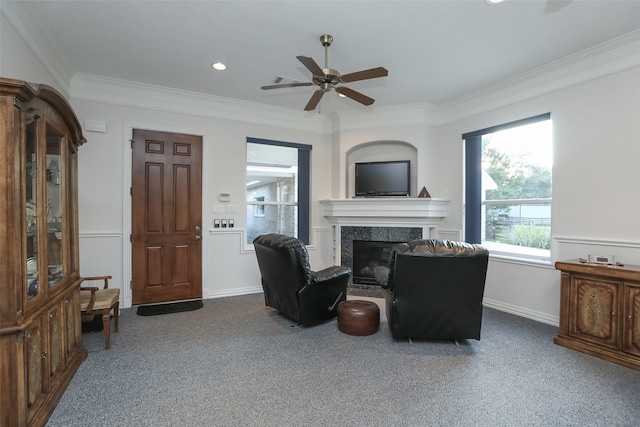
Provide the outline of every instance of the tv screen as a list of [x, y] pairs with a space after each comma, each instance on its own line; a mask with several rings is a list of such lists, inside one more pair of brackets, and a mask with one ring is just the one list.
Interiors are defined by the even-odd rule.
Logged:
[[402, 161], [368, 162], [355, 164], [355, 193], [356, 197], [406, 196], [410, 195], [410, 160], [404, 160]]

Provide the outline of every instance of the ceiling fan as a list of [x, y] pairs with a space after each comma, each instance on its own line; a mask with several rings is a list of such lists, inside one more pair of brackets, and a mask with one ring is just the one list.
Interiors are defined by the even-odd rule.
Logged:
[[312, 74], [312, 82], [306, 82], [279, 84], [263, 86], [260, 88], [265, 90], [294, 87], [309, 86], [315, 85], [321, 88], [316, 90], [303, 110], [308, 111], [314, 110], [325, 93], [333, 89], [340, 94], [352, 99], [364, 105], [371, 105], [375, 100], [345, 86], [338, 86], [345, 83], [387, 76], [389, 71], [383, 67], [379, 67], [341, 75], [337, 70], [329, 68], [328, 61], [328, 48], [333, 40], [333, 36], [324, 34], [320, 37], [320, 41], [325, 48], [325, 68], [321, 68], [311, 57], [297, 56], [297, 58]]

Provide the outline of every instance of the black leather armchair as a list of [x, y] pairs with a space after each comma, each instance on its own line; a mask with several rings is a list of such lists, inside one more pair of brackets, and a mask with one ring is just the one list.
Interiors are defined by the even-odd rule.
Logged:
[[388, 322], [393, 338], [440, 339], [480, 339], [483, 306], [482, 305], [489, 251], [480, 245], [444, 240], [416, 240], [394, 246], [390, 256], [389, 268], [379, 267], [376, 271], [377, 280], [384, 290]]
[[342, 301], [346, 300], [347, 290], [347, 285], [351, 272], [350, 268], [338, 266], [332, 266], [317, 272], [310, 271], [308, 252], [303, 242], [293, 237], [277, 234], [260, 235], [253, 241], [260, 271], [266, 305], [278, 310], [281, 314], [300, 324], [307, 326], [317, 324], [336, 316], [337, 305]]

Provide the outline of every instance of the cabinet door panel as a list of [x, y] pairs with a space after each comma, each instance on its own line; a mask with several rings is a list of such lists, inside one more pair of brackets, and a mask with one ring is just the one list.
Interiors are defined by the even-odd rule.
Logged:
[[570, 335], [609, 347], [616, 348], [620, 347], [618, 328], [618, 319], [620, 314], [616, 311], [619, 306], [619, 283], [578, 277], [574, 277], [572, 281], [572, 299], [575, 303], [571, 317]]
[[626, 334], [624, 347], [624, 351], [640, 356], [640, 286], [630, 285], [626, 289], [626, 308], [624, 320], [625, 324]]
[[66, 356], [69, 357], [81, 344], [81, 325], [80, 316], [77, 314], [80, 312], [79, 303], [79, 290], [75, 289], [73, 291], [67, 294], [64, 298], [65, 305], [64, 310], [65, 314], [66, 336]]
[[66, 345], [64, 345], [65, 327], [65, 320], [63, 310], [63, 301], [61, 301], [48, 311], [49, 349], [48, 364], [50, 383], [53, 384], [57, 375], [63, 371], [64, 366]]
[[46, 355], [46, 344], [44, 328], [44, 320], [41, 316], [31, 324], [25, 331], [25, 342], [26, 376], [27, 417], [29, 421], [41, 403], [45, 395], [45, 389]]

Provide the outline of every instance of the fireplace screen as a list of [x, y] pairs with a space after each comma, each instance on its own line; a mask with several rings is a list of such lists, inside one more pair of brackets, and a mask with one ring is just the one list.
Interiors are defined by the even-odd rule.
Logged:
[[371, 241], [353, 240], [353, 283], [360, 284], [376, 284], [375, 273], [375, 268], [379, 266], [388, 267], [391, 250], [394, 245], [403, 242], [383, 241]]

